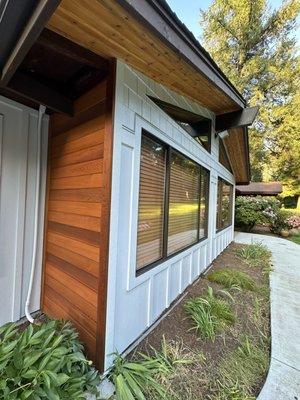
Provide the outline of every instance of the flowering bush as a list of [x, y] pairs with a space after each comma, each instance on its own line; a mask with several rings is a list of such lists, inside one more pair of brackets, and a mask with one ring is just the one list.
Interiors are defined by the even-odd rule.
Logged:
[[285, 214], [281, 211], [283, 210], [278, 210], [276, 214], [275, 212], [275, 216], [272, 216], [269, 221], [270, 223], [270, 231], [277, 234], [280, 234], [281, 231], [284, 230], [288, 229], [289, 227]]
[[272, 221], [275, 221], [277, 213], [280, 209], [281, 205], [280, 201], [273, 197], [251, 196], [239, 196], [236, 198], [235, 213], [235, 222], [237, 226], [249, 231], [257, 224], [261, 224], [272, 223]]
[[289, 217], [286, 222], [287, 222], [287, 223], [290, 228], [296, 228], [294, 229], [300, 228], [300, 216], [295, 215], [290, 217]]

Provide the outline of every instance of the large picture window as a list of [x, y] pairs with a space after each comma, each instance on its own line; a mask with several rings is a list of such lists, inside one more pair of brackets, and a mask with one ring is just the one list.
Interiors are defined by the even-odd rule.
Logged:
[[143, 131], [141, 145], [141, 154], [139, 200], [137, 250], [137, 271], [142, 271], [146, 267], [151, 267], [180, 251], [207, 237], [208, 211], [209, 171], [184, 155]]
[[224, 180], [220, 178], [218, 180], [218, 185], [217, 208], [217, 231], [224, 229], [232, 224], [232, 218], [233, 196], [233, 186]]

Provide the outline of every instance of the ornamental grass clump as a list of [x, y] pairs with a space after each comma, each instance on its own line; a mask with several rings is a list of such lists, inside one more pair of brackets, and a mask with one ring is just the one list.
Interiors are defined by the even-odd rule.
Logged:
[[236, 254], [239, 258], [243, 260], [249, 265], [252, 267], [260, 267], [265, 268], [268, 264], [269, 266], [271, 254], [267, 247], [260, 242], [253, 242], [252, 244], [241, 247], [236, 250]]
[[85, 392], [96, 393], [96, 386], [100, 381], [97, 371], [92, 366], [92, 362], [86, 359], [83, 353], [83, 347], [78, 340], [78, 334], [68, 322], [50, 320], [40, 325], [29, 325], [23, 332], [14, 324], [10, 323], [0, 328], [0, 399], [10, 400], [19, 399], [39, 400], [43, 399], [58, 400], [74, 400], [85, 399]]
[[212, 281], [224, 286], [225, 288], [230, 289], [244, 290], [245, 289], [251, 291], [257, 291], [258, 289], [257, 285], [254, 279], [244, 272], [240, 271], [228, 267], [218, 270], [214, 271], [207, 276], [208, 280]]
[[235, 315], [230, 305], [226, 300], [216, 297], [211, 287], [209, 287], [206, 295], [201, 297], [194, 298], [187, 301], [184, 306], [186, 311], [193, 322], [193, 328], [201, 338], [214, 341], [217, 333], [223, 330], [226, 326], [235, 324]]

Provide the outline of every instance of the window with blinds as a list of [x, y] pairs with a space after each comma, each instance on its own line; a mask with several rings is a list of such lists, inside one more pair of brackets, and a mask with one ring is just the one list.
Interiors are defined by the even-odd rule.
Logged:
[[171, 155], [169, 194], [169, 208], [168, 231], [168, 255], [178, 251], [198, 241], [198, 223], [199, 203], [200, 187], [199, 189], [200, 179], [200, 169], [197, 164], [183, 155], [172, 150]]
[[233, 196], [233, 186], [224, 180], [220, 178], [218, 180], [218, 185], [217, 208], [217, 231], [224, 229], [232, 224], [232, 218]]
[[160, 259], [163, 255], [163, 233], [164, 211], [165, 183], [166, 150], [163, 145], [154, 141], [146, 135], [142, 135], [141, 155], [140, 178], [139, 201], [138, 226], [137, 257], [137, 270]]
[[200, 221], [199, 222], [199, 238], [202, 239], [207, 237], [208, 231], [208, 202], [209, 200], [208, 196], [209, 190], [209, 172], [205, 168], [201, 167], [200, 184], [200, 207], [199, 211], [200, 215], [199, 217]]
[[143, 130], [141, 145], [140, 182], [139, 193], [138, 230], [137, 245], [137, 271], [142, 271], [146, 267], [153, 267], [159, 262], [207, 237], [208, 213], [209, 171], [181, 153], [160, 141]]

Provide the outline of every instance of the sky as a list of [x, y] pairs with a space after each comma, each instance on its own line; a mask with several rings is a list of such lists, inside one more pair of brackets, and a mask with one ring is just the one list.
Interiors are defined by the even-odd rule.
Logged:
[[[196, 38], [200, 40], [201, 34], [201, 27], [199, 23], [199, 10], [201, 9], [206, 10], [213, 1], [214, 0], [167, 0], [167, 1], [172, 9], [186, 26], [191, 30]], [[278, 8], [281, 4], [283, 0], [269, 0], [270, 5], [274, 8]], [[299, 45], [300, 43], [300, 31], [298, 28], [297, 36]]]

